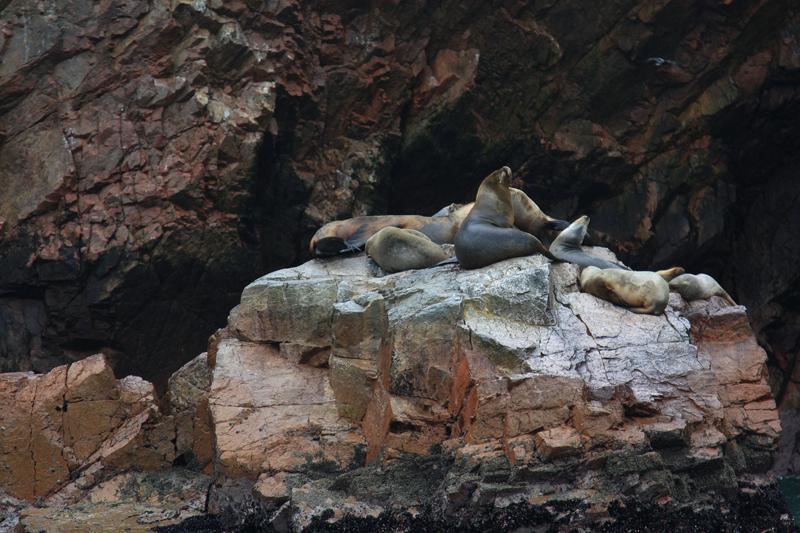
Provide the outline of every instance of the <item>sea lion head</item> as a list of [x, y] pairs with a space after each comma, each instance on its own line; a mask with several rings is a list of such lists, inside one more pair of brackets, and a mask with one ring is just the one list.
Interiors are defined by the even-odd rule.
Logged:
[[499, 169], [493, 172], [485, 178], [484, 183], [489, 184], [496, 184], [506, 188], [510, 187], [512, 174], [511, 170], [508, 166], [504, 166]]
[[563, 243], [577, 246], [581, 245], [587, 233], [590, 219], [588, 215], [583, 215], [574, 221], [556, 237]]
[[582, 287], [589, 283], [598, 275], [603, 271], [597, 267], [591, 265], [584, 268], [583, 269], [580, 274], [580, 283]]
[[696, 276], [689, 274], [683, 274], [676, 277], [669, 281], [669, 286], [682, 294], [682, 290], [692, 290], [696, 288], [698, 284]]
[[469, 213], [469, 217], [478, 218], [502, 227], [511, 227], [514, 222], [514, 216], [510, 186], [511, 176], [510, 167], [504, 166], [485, 177], [479, 187], [474, 206]]

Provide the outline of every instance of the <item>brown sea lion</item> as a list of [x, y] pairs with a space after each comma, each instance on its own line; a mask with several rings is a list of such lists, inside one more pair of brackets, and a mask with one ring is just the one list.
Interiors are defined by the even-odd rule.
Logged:
[[601, 269], [608, 269], [612, 268], [630, 270], [626, 266], [603, 259], [586, 252], [580, 247], [587, 233], [589, 221], [589, 216], [583, 215], [571, 223], [567, 228], [560, 232], [556, 238], [551, 244], [549, 250], [553, 256], [562, 261], [576, 264], [582, 267], [594, 266]]
[[514, 226], [533, 235], [541, 238], [547, 230], [556, 231], [561, 231], [565, 229], [569, 226], [569, 222], [551, 217], [542, 211], [536, 203], [522, 190], [510, 187], [514, 217]]
[[[386, 227], [394, 227], [406, 229], [419, 229], [424, 226], [431, 224], [433, 217], [429, 217], [414, 215], [388, 215], [384, 216], [364, 216], [327, 223], [316, 232], [310, 242], [310, 249], [313, 255], [320, 257], [331, 256], [352, 251], [362, 250], [368, 239], [380, 230]], [[449, 217], [436, 217], [436, 224], [444, 224], [444, 233], [454, 223], [449, 223]]]
[[[547, 230], [554, 231], [561, 231], [570, 225], [567, 221], [556, 219], [544, 213], [538, 205], [522, 190], [510, 187], [512, 203], [514, 214], [514, 226], [540, 238]], [[434, 216], [447, 216], [460, 211], [462, 220], [474, 206], [474, 202], [467, 204], [451, 204], [438, 211]]]
[[502, 167], [485, 178], [479, 188], [474, 205], [455, 236], [455, 253], [461, 266], [466, 269], [480, 268], [506, 259], [540, 253], [552, 258], [547, 249], [538, 238], [513, 226], [515, 221], [510, 186], [511, 170], [507, 167]]
[[433, 266], [451, 257], [441, 247], [424, 234], [416, 230], [385, 227], [367, 240], [366, 247], [366, 254], [385, 271], [390, 273], [414, 269], [420, 269]]
[[[360, 250], [369, 238], [384, 227], [393, 227], [418, 230], [426, 235], [437, 244], [453, 244], [458, 229], [474, 206], [474, 202], [467, 204], [451, 204], [443, 208], [431, 217], [416, 215], [363, 216], [327, 223], [315, 233], [310, 242], [310, 252], [317, 257], [325, 257]], [[511, 188], [512, 203], [516, 224], [521, 230], [538, 235], [545, 230], [561, 230], [569, 224], [565, 221], [555, 219], [544, 213], [523, 191]]]
[[666, 308], [669, 297], [669, 286], [662, 276], [655, 272], [623, 270], [618, 268], [601, 269], [590, 265], [583, 269], [580, 276], [581, 290], [597, 297], [628, 308], [635, 313], [652, 314], [662, 314]]
[[719, 284], [714, 278], [706, 274], [682, 274], [669, 281], [669, 288], [674, 291], [679, 293], [685, 300], [690, 301], [701, 299], [707, 299], [712, 296], [716, 296], [720, 297], [730, 305], [736, 305], [735, 301], [731, 297]]

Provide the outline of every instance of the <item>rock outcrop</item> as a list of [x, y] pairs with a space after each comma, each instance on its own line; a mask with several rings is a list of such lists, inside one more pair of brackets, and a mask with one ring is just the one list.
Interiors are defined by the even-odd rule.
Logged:
[[[137, 378], [115, 379], [105, 356], [97, 355], [41, 375], [18, 373], [0, 375], [3, 402], [14, 407], [1, 416], [2, 489], [9, 497], [0, 502], [0, 518], [22, 531], [103, 529], [116, 521], [133, 531], [159, 526], [236, 528], [249, 527], [299, 531], [374, 521], [401, 526], [551, 523], [566, 527], [639, 519], [619, 509], [646, 507], [660, 516], [713, 510], [711, 518], [736, 523], [739, 506], [762, 505], [782, 511], [782, 504], [769, 490], [769, 475], [782, 425], [766, 379], [766, 354], [756, 343], [743, 306], [726, 306], [721, 299], [688, 303], [674, 293], [664, 316], [638, 315], [577, 290], [577, 267], [536, 256], [509, 260], [470, 272], [453, 265], [387, 275], [363, 255], [309, 263], [265, 275], [246, 287], [226, 326], [211, 338], [209, 349], [172, 375], [161, 407], [156, 404], [152, 385]], [[755, 526], [782, 524], [781, 512], [744, 520]]]
[[25, 373], [0, 374], [0, 401], [4, 406], [0, 418], [3, 434], [0, 442], [0, 486], [12, 496], [30, 500], [47, 496], [59, 489], [88, 487], [116, 468], [160, 469], [170, 465], [175, 456], [173, 443], [174, 429], [160, 420], [152, 384], [133, 376], [117, 381], [104, 356], [96, 355], [68, 366], [61, 366], [44, 375]]
[[756, 343], [743, 306], [728, 307], [720, 300], [686, 303], [675, 293], [664, 316], [637, 315], [577, 290], [577, 267], [536, 257], [508, 260], [480, 270], [464, 271], [455, 265], [383, 276], [364, 256], [317, 262], [268, 274], [247, 286], [225, 329], [215, 338], [210, 354], [213, 371], [209, 400], [215, 436], [217, 471], [224, 479], [249, 478], [250, 484], [218, 484], [214, 510], [223, 512], [245, 493], [278, 521], [298, 528], [348, 515], [373, 517], [399, 510], [425, 509], [455, 522], [515, 503], [542, 504], [568, 499], [585, 505], [570, 518], [577, 523], [607, 517], [609, 504], [630, 499], [666, 507], [718, 503], [742, 489], [765, 483], [780, 433], [779, 417], [766, 380], [766, 354]]

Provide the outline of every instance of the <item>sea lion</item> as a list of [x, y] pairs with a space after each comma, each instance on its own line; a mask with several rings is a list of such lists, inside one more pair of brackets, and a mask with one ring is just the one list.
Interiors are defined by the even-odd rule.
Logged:
[[450, 257], [441, 247], [424, 234], [416, 230], [404, 229], [393, 227], [385, 227], [368, 239], [366, 245], [366, 254], [385, 271], [390, 273], [414, 269], [420, 269], [434, 266]]
[[687, 301], [691, 301], [701, 299], [707, 299], [713, 296], [719, 296], [730, 305], [736, 305], [735, 301], [731, 297], [719, 284], [714, 278], [706, 274], [687, 274], [680, 275], [669, 281], [669, 288], [674, 291], [679, 293]]
[[455, 251], [457, 259], [463, 268], [468, 269], [480, 268], [506, 259], [540, 253], [552, 259], [552, 256], [540, 240], [531, 234], [514, 227], [514, 209], [512, 203], [512, 194], [509, 186], [511, 175], [510, 168], [505, 167], [493, 172], [482, 181], [477, 194], [475, 203], [456, 234], [455, 241]]
[[368, 239], [380, 230], [386, 227], [394, 227], [406, 229], [419, 229], [427, 225], [443, 226], [442, 230], [435, 233], [454, 234], [457, 229], [457, 225], [449, 216], [439, 217], [430, 217], [414, 215], [388, 215], [386, 216], [364, 216], [327, 223], [316, 232], [310, 242], [310, 249], [313, 255], [319, 257], [324, 257], [361, 250]]
[[[426, 235], [437, 244], [452, 244], [460, 226], [474, 206], [474, 202], [463, 205], [451, 204], [441, 209], [432, 216], [408, 215], [365, 216], [327, 223], [317, 231], [310, 241], [310, 252], [317, 257], [326, 257], [361, 250], [368, 239], [384, 227], [393, 227], [418, 230]], [[538, 235], [547, 230], [561, 230], [569, 224], [565, 221], [556, 219], [543, 212], [533, 200], [520, 190], [511, 188], [512, 204], [517, 227], [532, 234]]]
[[548, 230], [555, 231], [561, 231], [565, 229], [569, 226], [569, 222], [551, 217], [542, 211], [536, 203], [526, 194], [522, 190], [510, 187], [514, 217], [513, 225], [520, 229], [538, 237], [542, 237], [542, 234]]
[[662, 276], [655, 272], [623, 270], [618, 268], [602, 269], [590, 265], [583, 269], [580, 276], [581, 290], [597, 297], [628, 308], [635, 313], [652, 314], [663, 314], [669, 298], [669, 286]]
[[594, 266], [601, 269], [621, 269], [630, 270], [626, 266], [608, 261], [599, 257], [587, 253], [580, 247], [586, 235], [590, 218], [586, 215], [583, 215], [571, 223], [567, 228], [560, 232], [556, 238], [551, 244], [549, 249], [552, 255], [562, 261], [573, 263], [583, 267]]
[[[514, 214], [514, 226], [540, 238], [546, 230], [554, 231], [561, 231], [569, 226], [569, 222], [551, 217], [542, 211], [540, 207], [522, 190], [510, 187], [512, 203]], [[462, 220], [474, 206], [474, 202], [467, 204], [451, 204], [440, 209], [433, 216], [448, 216], [460, 211]]]

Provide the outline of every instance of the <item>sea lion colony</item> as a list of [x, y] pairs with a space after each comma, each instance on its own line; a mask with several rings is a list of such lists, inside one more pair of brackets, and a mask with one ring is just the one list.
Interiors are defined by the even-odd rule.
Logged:
[[[623, 264], [609, 261], [585, 251], [581, 246], [588, 231], [589, 217], [585, 215], [570, 223], [549, 216], [521, 190], [510, 187], [511, 169], [502, 167], [483, 179], [473, 203], [463, 205], [451, 204], [430, 217], [414, 215], [363, 216], [326, 224], [315, 233], [310, 242], [311, 252], [318, 257], [327, 257], [366, 249], [367, 255], [385, 271], [389, 273], [412, 269], [426, 268], [457, 261], [464, 269], [480, 268], [506, 259], [539, 253], [553, 260], [573, 263], [582, 268], [580, 283], [582, 291], [639, 313], [662, 314], [666, 307], [670, 290], [679, 293], [688, 301], [718, 296], [732, 306], [736, 303], [713, 278], [705, 274], [686, 274], [681, 266], [659, 271], [633, 271]], [[442, 249], [441, 244], [455, 244], [455, 259]], [[558, 232], [548, 249], [540, 239], [549, 237], [551, 232]]]

